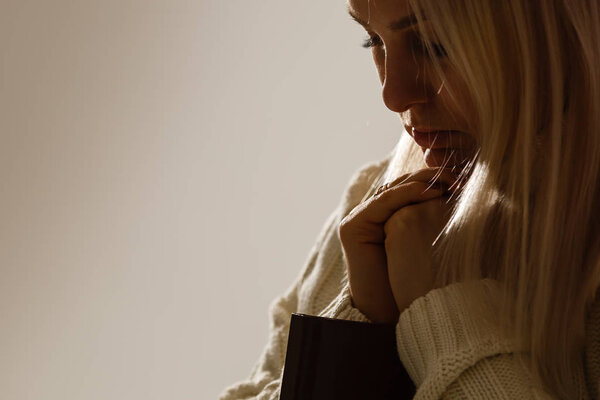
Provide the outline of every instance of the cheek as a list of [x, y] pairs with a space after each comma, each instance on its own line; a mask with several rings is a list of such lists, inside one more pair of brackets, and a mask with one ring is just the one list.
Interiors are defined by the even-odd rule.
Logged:
[[471, 135], [478, 141], [480, 141], [476, 131], [478, 126], [478, 122], [477, 119], [478, 113], [475, 106], [466, 90], [461, 91], [457, 92], [457, 101], [458, 101], [456, 113], [461, 117], [464, 122], [464, 125]]
[[[442, 93], [443, 101], [446, 105], [450, 113], [458, 118], [463, 128], [467, 129], [472, 136], [476, 137], [477, 117], [477, 111], [466, 86], [463, 81], [451, 72], [446, 72], [446, 79]], [[455, 97], [454, 101], [448, 93], [448, 88], [451, 88]]]

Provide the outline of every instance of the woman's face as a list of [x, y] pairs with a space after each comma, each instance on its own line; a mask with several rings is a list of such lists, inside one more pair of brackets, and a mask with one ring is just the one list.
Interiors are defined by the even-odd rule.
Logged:
[[[468, 118], [474, 116], [473, 107], [461, 81], [449, 68], [445, 68], [445, 50], [440, 46], [433, 46], [446, 76], [446, 82], [442, 83], [433, 72], [431, 61], [418, 33], [416, 25], [411, 24], [417, 19], [409, 17], [408, 0], [348, 0], [348, 10], [352, 17], [364, 27], [370, 37], [365, 42], [364, 47], [370, 47], [383, 89], [382, 94], [385, 105], [391, 110], [399, 114], [405, 129], [423, 149], [425, 163], [431, 167], [444, 165], [448, 167], [460, 166], [474, 154], [477, 148], [477, 136], [472, 132], [468, 132]], [[456, 102], [451, 100], [446, 88], [448, 84], [455, 90]], [[427, 25], [428, 32], [433, 33]]]

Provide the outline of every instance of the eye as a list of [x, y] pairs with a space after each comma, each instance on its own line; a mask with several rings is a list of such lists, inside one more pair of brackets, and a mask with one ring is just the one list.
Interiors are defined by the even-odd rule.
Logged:
[[448, 55], [446, 50], [441, 44], [432, 42], [431, 45], [434, 51], [435, 56], [439, 58], [442, 58], [447, 56]]
[[[429, 43], [433, 50], [434, 54], [436, 58], [442, 58], [448, 55], [446, 50], [441, 44], [433, 42], [429, 42]], [[422, 53], [427, 53], [426, 44], [427, 43], [423, 37], [417, 34], [415, 38], [417, 50], [424, 52]]]
[[362, 47], [365, 48], [379, 47], [383, 45], [383, 43], [380, 37], [376, 35], [372, 35], [374, 36], [369, 36], [366, 38], [364, 40]]

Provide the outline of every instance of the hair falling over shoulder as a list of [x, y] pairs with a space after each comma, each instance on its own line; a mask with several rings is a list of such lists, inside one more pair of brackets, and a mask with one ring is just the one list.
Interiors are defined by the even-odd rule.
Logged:
[[[424, 28], [424, 15], [448, 54], [447, 63], [463, 78], [477, 107], [477, 114], [473, 129], [480, 133], [479, 152], [465, 168], [464, 188], [456, 201], [452, 216], [434, 247], [442, 266], [438, 275], [439, 286], [470, 279], [492, 278], [501, 281], [507, 295], [502, 305], [504, 326], [528, 349], [526, 361], [539, 384], [560, 398], [576, 398], [581, 386], [572, 378], [574, 369], [581, 368], [587, 311], [594, 300], [600, 281], [600, 79], [600, 2], [585, 0], [411, 0], [410, 5], [417, 18], [419, 31], [427, 39], [431, 31]], [[373, 189], [394, 176], [423, 168], [421, 150], [410, 138], [402, 137], [386, 172], [373, 185]], [[436, 73], [443, 79], [443, 69], [432, 56]]]

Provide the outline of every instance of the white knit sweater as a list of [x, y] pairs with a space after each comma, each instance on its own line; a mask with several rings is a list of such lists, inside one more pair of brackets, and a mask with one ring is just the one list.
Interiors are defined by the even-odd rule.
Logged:
[[[400, 359], [417, 389], [414, 399], [538, 399], [552, 398], [540, 389], [533, 386], [527, 369], [516, 361], [513, 354], [520, 351], [509, 338], [500, 336], [494, 318], [499, 291], [498, 282], [486, 279], [479, 281], [463, 282], [436, 289], [416, 300], [400, 316], [396, 328], [397, 346]], [[299, 276], [289, 289], [270, 305], [270, 331], [268, 343], [248, 378], [226, 389], [218, 400], [238, 400], [245, 399], [278, 400], [282, 370], [284, 365], [291, 313], [299, 313], [341, 319], [370, 322], [360, 311], [352, 306], [341, 247], [337, 229], [339, 223], [360, 201], [377, 175], [389, 163], [387, 159], [364, 166], [353, 176], [340, 204], [327, 220]], [[589, 320], [585, 367], [575, 373], [580, 383], [581, 393], [576, 396], [582, 399], [596, 399], [600, 388], [600, 302], [596, 302]], [[472, 306], [476, 302], [486, 305], [484, 316]]]

